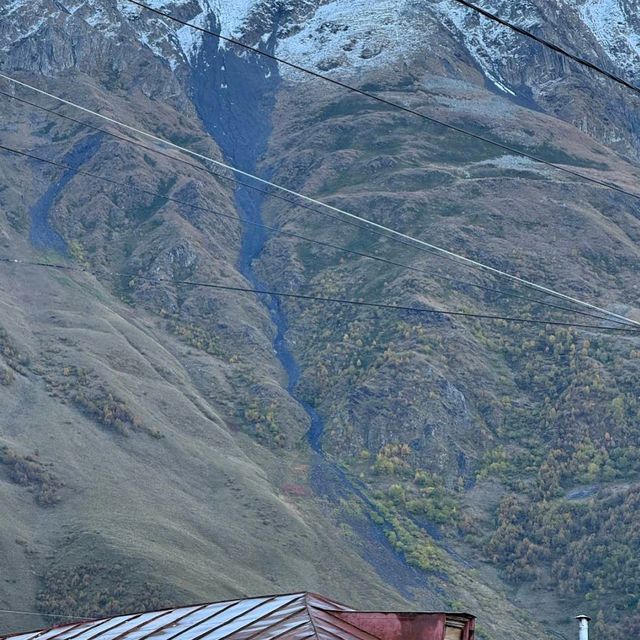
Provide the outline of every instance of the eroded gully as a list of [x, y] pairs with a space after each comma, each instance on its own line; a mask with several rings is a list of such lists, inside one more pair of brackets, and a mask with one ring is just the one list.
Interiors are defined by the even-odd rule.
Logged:
[[[271, 132], [271, 117], [280, 83], [277, 64], [260, 56], [218, 48], [218, 43], [211, 39], [204, 43], [194, 68], [192, 90], [194, 102], [208, 132], [220, 147], [227, 161], [243, 171], [255, 173], [260, 160], [266, 152]], [[299, 395], [297, 389], [301, 370], [287, 340], [288, 323], [286, 313], [279, 300], [270, 296], [261, 296], [261, 301], [267, 308], [276, 330], [273, 346], [277, 357], [286, 374], [288, 393], [305, 409], [310, 421], [308, 440], [313, 459], [310, 483], [315, 494], [335, 503], [341, 498], [356, 497], [372, 511], [377, 510], [358, 484], [324, 454], [322, 440], [324, 421], [315, 409]], [[407, 564], [388, 542], [383, 529], [368, 518], [350, 523], [360, 536], [359, 552], [386, 582], [408, 597], [412, 596], [411, 588], [427, 588], [424, 574]], [[256, 190], [238, 184], [235, 195], [239, 215], [253, 224], [244, 224], [238, 269], [254, 288], [277, 288], [278, 283], [265, 283], [259, 278], [254, 267], [268, 240], [267, 232], [254, 224], [262, 224], [262, 206], [266, 195]]]

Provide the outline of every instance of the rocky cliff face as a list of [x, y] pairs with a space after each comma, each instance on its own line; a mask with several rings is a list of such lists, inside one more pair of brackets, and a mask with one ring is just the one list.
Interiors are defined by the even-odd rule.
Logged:
[[[638, 449], [639, 339], [602, 332], [480, 322], [305, 303], [171, 284], [171, 280], [191, 280], [497, 314], [566, 319], [566, 314], [524, 302], [504, 283], [243, 186], [205, 163], [140, 139], [136, 146], [109, 135], [132, 135], [2, 80], [1, 90], [108, 130], [99, 132], [3, 96], [3, 143], [67, 165], [60, 170], [2, 152], [0, 203], [3, 256], [63, 261], [88, 273], [1, 266], [2, 314], [0, 490], [11, 515], [0, 528], [6, 578], [0, 591], [3, 608], [81, 615], [250, 593], [315, 589], [358, 605], [469, 609], [481, 617], [481, 637], [505, 638], [534, 628], [541, 637], [587, 599], [601, 629], [621, 634], [640, 614], [633, 593]], [[348, 93], [168, 21], [127, 2], [13, 2], [2, 5], [0, 60], [2, 71], [202, 153], [453, 250], [637, 317], [640, 223], [637, 201]], [[151, 3], [181, 19], [243, 39], [278, 55], [559, 164], [633, 189], [638, 179], [637, 98], [447, 0], [428, 2], [188, 1]], [[640, 75], [637, 8], [632, 1], [530, 2], [493, 2], [491, 10], [573, 49], [633, 81]], [[302, 235], [410, 266], [411, 270], [302, 241]], [[22, 618], [4, 616], [1, 628], [28, 628]], [[115, 179], [117, 186], [81, 172]]]

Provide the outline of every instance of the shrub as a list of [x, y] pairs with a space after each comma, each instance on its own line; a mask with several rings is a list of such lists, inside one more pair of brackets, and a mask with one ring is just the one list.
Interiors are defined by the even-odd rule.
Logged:
[[59, 491], [64, 485], [51, 471], [52, 464], [44, 464], [37, 455], [22, 456], [8, 447], [0, 447], [0, 464], [8, 468], [9, 478], [13, 483], [28, 488], [37, 504], [41, 506], [51, 506], [60, 501]]

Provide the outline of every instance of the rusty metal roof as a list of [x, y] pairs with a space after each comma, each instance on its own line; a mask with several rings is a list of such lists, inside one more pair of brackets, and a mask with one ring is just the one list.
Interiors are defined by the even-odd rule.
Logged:
[[[267, 596], [188, 606], [73, 623], [31, 632], [0, 637], [0, 640], [308, 640], [393, 640], [405, 634], [398, 632], [407, 627], [404, 618], [408, 615], [415, 626], [416, 617], [424, 616], [425, 629], [438, 629], [437, 635], [423, 634], [424, 640], [439, 640], [440, 629], [444, 630], [448, 614], [397, 614], [357, 612], [339, 603], [312, 593], [297, 593], [287, 595]], [[393, 616], [395, 632], [390, 635], [388, 622], [384, 624], [376, 623], [376, 616]], [[474, 616], [462, 615], [471, 622]]]

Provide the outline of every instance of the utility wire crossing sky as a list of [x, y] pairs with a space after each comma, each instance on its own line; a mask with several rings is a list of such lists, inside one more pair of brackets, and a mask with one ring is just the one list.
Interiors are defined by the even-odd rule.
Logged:
[[609, 317], [640, 327], [640, 322], [572, 296], [474, 260], [363, 217], [301, 193], [237, 168], [229, 164], [175, 143], [138, 128], [115, 119], [46, 91], [35, 86], [2, 73], [0, 77], [18, 86], [23, 87], [111, 123], [167, 146], [184, 152], [190, 155], [266, 185], [341, 215], [387, 233], [391, 236], [431, 249], [466, 264], [526, 286], [605, 314]]

